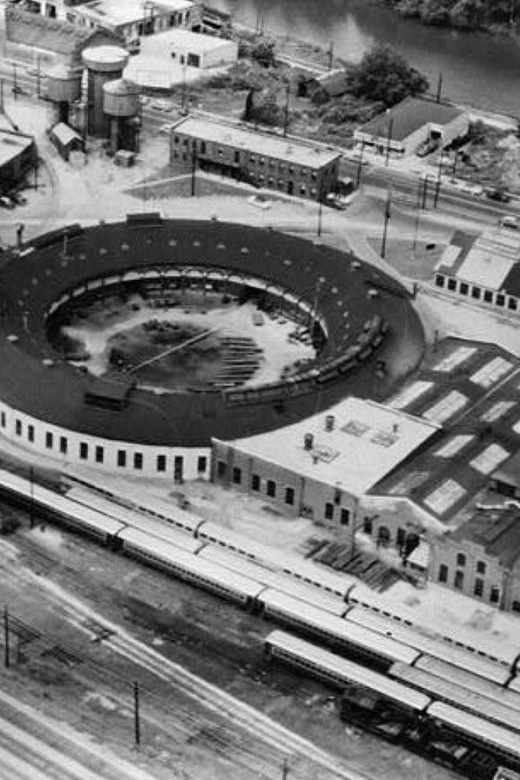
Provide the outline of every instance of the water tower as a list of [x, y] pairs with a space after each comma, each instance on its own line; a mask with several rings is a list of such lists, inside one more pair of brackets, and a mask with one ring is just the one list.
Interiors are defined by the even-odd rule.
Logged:
[[136, 151], [139, 128], [139, 116], [140, 106], [138, 86], [133, 82], [121, 78], [107, 82], [103, 86], [104, 99], [103, 104], [103, 110], [109, 121], [111, 148], [114, 153], [120, 149], [126, 149], [132, 151]]
[[87, 129], [89, 135], [100, 137], [107, 137], [109, 128], [109, 121], [103, 110], [103, 86], [111, 80], [120, 79], [129, 57], [128, 52], [121, 47], [108, 45], [86, 48], [82, 54], [83, 61], [87, 69], [88, 77], [87, 83], [88, 99]]
[[81, 97], [82, 79], [82, 69], [63, 63], [59, 63], [48, 70], [46, 74], [48, 96], [53, 105], [53, 110], [52, 125], [60, 122], [69, 123], [70, 106]]

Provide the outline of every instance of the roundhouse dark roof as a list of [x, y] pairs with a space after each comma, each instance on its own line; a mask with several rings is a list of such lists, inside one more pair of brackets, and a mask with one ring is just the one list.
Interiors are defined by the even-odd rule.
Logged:
[[[410, 348], [410, 339], [419, 355], [422, 348], [422, 329], [404, 290], [384, 273], [357, 261], [352, 255], [275, 231], [213, 221], [163, 220], [150, 217], [128, 218], [127, 222], [90, 227], [70, 226], [65, 248], [62, 231], [44, 235], [23, 248], [22, 252], [5, 254], [0, 269], [0, 326], [4, 336], [0, 340], [0, 399], [19, 410], [53, 424], [93, 436], [165, 446], [208, 446], [212, 435], [225, 440], [272, 429], [294, 422], [334, 403], [350, 393], [377, 398], [387, 395], [390, 382], [375, 378], [373, 366], [367, 366], [320, 389], [318, 394], [288, 398], [281, 404], [229, 406], [221, 394], [190, 392], [158, 395], [141, 389], [132, 390], [127, 408], [111, 412], [85, 403], [85, 393], [95, 380], [62, 360], [46, 339], [45, 316], [51, 303], [83, 282], [138, 268], [150, 270], [173, 266], [223, 268], [268, 280], [312, 302], [316, 300], [330, 332], [328, 341], [320, 356], [321, 362], [341, 354], [361, 330], [368, 317], [379, 314], [391, 324], [389, 334], [379, 355], [390, 361]], [[382, 292], [373, 299], [366, 294], [372, 285]], [[407, 332], [408, 345], [401, 344], [402, 333]], [[45, 358], [54, 360], [52, 368], [44, 365]]]

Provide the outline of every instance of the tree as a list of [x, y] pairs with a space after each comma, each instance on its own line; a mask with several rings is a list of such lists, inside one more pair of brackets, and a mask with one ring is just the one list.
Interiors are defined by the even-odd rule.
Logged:
[[254, 44], [251, 50], [251, 57], [262, 65], [267, 68], [273, 66], [275, 63], [275, 42], [263, 38]]
[[410, 67], [405, 59], [388, 45], [376, 45], [366, 53], [359, 64], [351, 69], [352, 94], [365, 100], [382, 102], [387, 108], [394, 105], [410, 95], [419, 95], [428, 89], [429, 84], [426, 78], [414, 68]]

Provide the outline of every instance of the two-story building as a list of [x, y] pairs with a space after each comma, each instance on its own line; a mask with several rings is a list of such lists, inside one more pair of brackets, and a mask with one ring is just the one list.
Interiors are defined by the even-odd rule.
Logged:
[[520, 507], [503, 505], [487, 505], [475, 510], [471, 517], [455, 531], [437, 539], [431, 548], [431, 555], [429, 579], [486, 603], [508, 611], [520, 613]]
[[371, 401], [349, 397], [326, 412], [318, 414], [301, 422], [264, 434], [228, 442], [212, 439], [212, 478], [214, 482], [229, 485], [278, 507], [291, 516], [305, 516], [319, 524], [341, 529], [348, 537], [363, 520], [356, 518], [359, 499], [387, 474], [439, 430], [436, 425], [405, 414]]
[[334, 149], [293, 138], [255, 130], [251, 127], [213, 119], [209, 117], [192, 115], [182, 120], [172, 127], [170, 157], [172, 163], [186, 163], [189, 167], [195, 163], [203, 170], [215, 171], [257, 186], [317, 201], [323, 200], [327, 194], [336, 190], [338, 182], [339, 162], [342, 155]]

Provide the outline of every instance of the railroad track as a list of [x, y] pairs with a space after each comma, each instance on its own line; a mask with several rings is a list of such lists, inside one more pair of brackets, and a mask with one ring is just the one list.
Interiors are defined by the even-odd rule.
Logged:
[[[7, 569], [21, 581], [44, 588], [50, 598], [60, 609], [65, 619], [92, 640], [98, 640], [100, 628], [107, 637], [102, 640], [104, 646], [180, 692], [227, 725], [216, 732], [214, 720], [196, 717], [186, 710], [181, 715], [189, 719], [188, 734], [192, 741], [198, 740], [229, 759], [242, 766], [251, 769], [253, 759], [255, 776], [276, 780], [280, 775], [280, 767], [284, 758], [288, 758], [296, 773], [299, 761], [311, 761], [320, 771], [320, 780], [339, 778], [346, 780], [367, 780], [365, 776], [348, 768], [344, 762], [213, 685], [191, 673], [130, 635], [118, 625], [114, 624], [45, 578], [19, 567], [16, 562], [3, 559], [1, 569]], [[42, 559], [48, 558], [43, 552]]]

